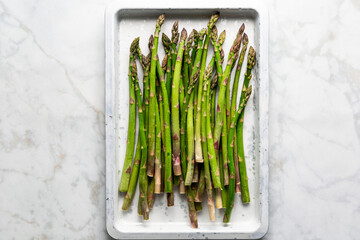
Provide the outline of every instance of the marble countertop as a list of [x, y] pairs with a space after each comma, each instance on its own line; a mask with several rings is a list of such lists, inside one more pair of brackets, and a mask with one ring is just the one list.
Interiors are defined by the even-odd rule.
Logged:
[[[0, 0], [0, 221], [0, 239], [106, 239], [105, 216], [104, 48], [104, 9], [110, 1], [104, 0], [81, 1], [10, 0]], [[270, 184], [270, 230], [264, 239], [360, 239], [360, 125], [360, 29], [357, 25], [360, 21], [360, 0], [275, 0], [269, 1], [261, 0], [269, 6], [270, 18]]]

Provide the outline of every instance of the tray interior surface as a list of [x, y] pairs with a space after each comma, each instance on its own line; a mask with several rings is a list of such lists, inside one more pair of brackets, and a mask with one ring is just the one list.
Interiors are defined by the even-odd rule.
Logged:
[[[128, 66], [129, 46], [134, 38], [140, 36], [140, 46], [144, 55], [148, 54], [148, 38], [154, 31], [156, 18], [161, 13], [166, 13], [166, 19], [161, 30], [171, 38], [171, 28], [174, 21], [179, 20], [179, 31], [185, 27], [189, 34], [193, 28], [199, 30], [205, 27], [214, 9], [161, 9], [157, 10], [151, 9], [123, 9], [118, 11], [117, 18], [115, 50], [115, 76], [115, 114], [116, 140], [115, 144], [116, 160], [114, 193], [114, 228], [123, 233], [139, 232], [146, 233], [176, 233], [180, 232], [187, 233], [201, 232], [206, 233], [253, 233], [260, 227], [261, 223], [260, 177], [259, 150], [260, 133], [259, 128], [259, 89], [258, 64], [255, 65], [250, 83], [253, 87], [253, 92], [246, 108], [244, 134], [244, 143], [251, 199], [250, 205], [242, 205], [240, 195], [236, 194], [231, 220], [231, 224], [222, 224], [224, 210], [216, 210], [216, 222], [209, 222], [208, 212], [205, 193], [202, 206], [203, 210], [197, 213], [199, 226], [198, 230], [190, 228], [187, 203], [185, 195], [178, 194], [178, 187], [175, 187], [175, 206], [167, 208], [166, 199], [166, 194], [156, 195], [154, 207], [150, 212], [150, 220], [145, 221], [137, 214], [138, 188], [130, 210], [126, 212], [121, 210], [124, 194], [118, 192], [117, 188], [119, 184], [126, 147], [128, 116]], [[249, 38], [248, 50], [252, 45], [258, 53], [259, 46], [259, 24], [257, 11], [250, 9], [217, 9], [220, 13], [220, 18], [216, 25], [219, 33], [226, 29], [226, 39], [223, 46], [225, 53], [225, 63], [230, 48], [238, 30], [242, 23], [245, 23], [245, 31]], [[247, 54], [246, 54], [239, 83], [238, 96], [239, 97], [246, 67]], [[161, 61], [165, 54], [161, 41], [161, 33], [160, 35], [158, 53]], [[209, 62], [214, 53], [210, 42], [207, 60]], [[140, 81], [143, 76], [142, 68], [138, 62], [138, 72]], [[233, 70], [231, 80], [232, 87], [235, 70]]]

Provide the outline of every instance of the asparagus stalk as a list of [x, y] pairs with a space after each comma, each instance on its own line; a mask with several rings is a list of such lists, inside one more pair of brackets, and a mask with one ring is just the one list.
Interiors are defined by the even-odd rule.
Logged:
[[158, 103], [156, 100], [156, 114], [155, 123], [156, 139], [156, 146], [155, 165], [154, 184], [154, 193], [160, 193], [161, 187], [161, 128], [162, 128], [160, 120], [160, 108]]
[[192, 183], [197, 183], [199, 180], [199, 164], [196, 164], [195, 162], [194, 167], [194, 172], [193, 176]]
[[[226, 96], [226, 112], [227, 126], [227, 130], [229, 130], [231, 118], [230, 117], [230, 80], [228, 84], [227, 83]], [[245, 30], [245, 26], [246, 25], [242, 24], [238, 31], [237, 35], [237, 39], [239, 39], [240, 43], [241, 43], [244, 30]], [[233, 67], [235, 64], [231, 66]]]
[[[165, 146], [165, 126], [164, 111], [164, 107], [163, 94], [161, 88], [161, 84], [160, 80], [161, 80], [160, 76], [158, 74], [160, 86], [159, 96], [160, 110], [160, 115], [162, 142], [162, 151], [161, 162], [162, 166], [161, 181], [161, 192], [164, 192], [165, 186], [165, 153], [166, 155]], [[163, 60], [161, 68], [162, 68], [162, 73], [166, 72], [169, 55], [166, 55]], [[169, 133], [169, 138], [171, 141], [171, 133]], [[171, 164], [171, 153], [169, 158]], [[164, 77], [163, 75], [163, 79], [164, 81]], [[171, 167], [170, 165], [170, 169], [171, 171]]]
[[147, 144], [150, 144], [148, 143], [149, 137], [148, 139], [149, 120], [149, 112], [150, 92], [150, 81], [149, 77], [150, 71], [151, 55], [152, 55], [151, 50], [153, 43], [153, 41], [154, 39], [152, 34], [149, 38], [148, 43], [148, 47], [150, 51], [146, 58], [145, 57], [146, 65], [144, 73], [144, 76], [146, 76], [146, 82], [144, 82], [144, 95], [145, 101], [144, 99], [145, 109], [145, 116], [146, 128]]
[[201, 139], [201, 105], [202, 97], [203, 83], [206, 64], [207, 53], [210, 40], [210, 35], [212, 31], [212, 29], [219, 18], [219, 14], [215, 14], [211, 16], [211, 17], [208, 24], [206, 36], [204, 45], [203, 46], [203, 50], [201, 62], [198, 92], [197, 105], [197, 111], [195, 125], [195, 161], [198, 162], [204, 162], [203, 157]]
[[[169, 103], [168, 96], [165, 83], [164, 75], [161, 67], [159, 61], [155, 61], [156, 66], [158, 75], [159, 75], [161, 91], [163, 103], [164, 117], [164, 127], [165, 139], [164, 143], [165, 153], [165, 192], [170, 193], [172, 192], [172, 161], [171, 157], [172, 157], [171, 141], [170, 120], [170, 116]], [[155, 58], [158, 59], [157, 55]]]
[[188, 84], [191, 82], [189, 81], [190, 75], [190, 71], [189, 69], [191, 65], [191, 62], [190, 51], [193, 47], [193, 45], [195, 37], [195, 33], [197, 33], [195, 29], [193, 29], [189, 36], [187, 40], [186, 47], [184, 53], [184, 75], [183, 73], [184, 80], [184, 84], [185, 92], [189, 91], [188, 90]]
[[155, 183], [156, 179], [154, 178], [152, 178], [148, 189], [148, 195], [147, 200], [148, 204], [148, 208], [151, 209], [153, 208], [153, 206], [155, 199]]
[[130, 47], [129, 66], [129, 116], [128, 129], [127, 144], [125, 157], [123, 167], [119, 188], [119, 192], [124, 192], [128, 191], [128, 189], [130, 178], [131, 166], [133, 159], [135, 143], [135, 135], [136, 113], [135, 96], [135, 92], [134, 83], [132, 77], [132, 72], [133, 62], [135, 61], [135, 57], [139, 42], [139, 38], [135, 38]]
[[185, 184], [186, 186], [190, 186], [192, 182], [193, 177], [194, 165], [195, 160], [194, 157], [194, 103], [194, 98], [195, 92], [193, 91], [195, 87], [197, 81], [199, 77], [199, 71], [192, 76], [192, 78], [189, 87], [187, 96], [189, 97], [187, 111], [187, 152], [187, 163], [185, 179]]
[[156, 27], [154, 35], [154, 40], [152, 46], [152, 52], [150, 70], [150, 92], [149, 115], [149, 127], [148, 131], [149, 137], [148, 163], [147, 174], [148, 176], [153, 177], [154, 176], [155, 154], [155, 119], [156, 97], [156, 68], [157, 54], [159, 34], [163, 23], [165, 18], [164, 14], [159, 16], [156, 22]]
[[218, 83], [218, 76], [217, 74], [213, 76], [211, 83], [211, 125], [212, 133], [214, 130], [215, 120], [215, 116], [216, 98], [216, 90]]
[[[240, 39], [237, 38], [231, 48], [229, 53], [229, 57], [226, 68], [224, 73], [222, 69], [222, 64], [219, 47], [219, 43], [212, 41], [214, 48], [217, 70], [220, 82], [219, 83], [220, 88], [219, 90], [217, 108], [217, 116], [223, 116], [223, 114], [226, 109], [225, 99], [226, 87], [228, 83], [231, 68], [235, 60], [234, 56], [238, 53], [240, 46]], [[219, 149], [219, 143], [221, 135], [222, 128], [223, 122], [223, 117], [216, 118], [214, 133], [214, 139], [215, 149]]]
[[251, 85], [246, 91], [244, 98], [241, 103], [232, 120], [230, 127], [228, 139], [229, 144], [228, 146], [228, 150], [230, 177], [229, 189], [227, 207], [225, 211], [224, 217], [223, 220], [224, 223], [228, 223], [230, 220], [232, 208], [233, 208], [235, 191], [235, 168], [233, 156], [234, 141], [234, 133], [236, 125], [237, 122], [240, 115], [243, 111], [249, 98], [250, 97], [252, 88], [251, 89]]
[[223, 150], [222, 147], [221, 147], [218, 152], [219, 152], [219, 164], [221, 184], [222, 189], [215, 189], [215, 199], [216, 207], [219, 208], [226, 208], [227, 198], [227, 189], [224, 184], [224, 170], [223, 165], [224, 167], [224, 162], [222, 150]]
[[211, 175], [210, 175], [209, 161], [211, 165], [217, 164], [216, 159], [211, 127], [209, 97], [210, 80], [212, 73], [213, 63], [208, 65], [205, 75], [204, 94], [206, 97], [206, 113], [204, 117], [205, 119], [207, 143], [208, 153], [208, 157], [204, 157], [204, 168], [206, 188], [208, 200], [208, 208], [210, 219], [210, 221], [215, 221], [215, 208], [213, 198], [212, 185], [211, 180], [211, 176], [213, 180], [215, 187], [215, 182], [220, 182], [219, 175], [219, 171], [217, 167], [211, 166]]
[[194, 202], [194, 194], [190, 186], [188, 186], [186, 187], [187, 197], [189, 213], [189, 216], [192, 229], [193, 228], [198, 228], [198, 224], [197, 219], [196, 210]]
[[[180, 114], [180, 158], [181, 168], [185, 163], [186, 165], [186, 143], [185, 145], [186, 139], [185, 133], [186, 124], [184, 124], [186, 120], [182, 121], [183, 118], [186, 118], [186, 116]], [[184, 107], [185, 107], [184, 103], [185, 95], [185, 91], [183, 75], [182, 73], [180, 76], [180, 81], [179, 98], [180, 112], [183, 112]], [[179, 190], [180, 194], [184, 194], [186, 193], [183, 175], [182, 174], [179, 176], [175, 176], [180, 178], [180, 186]]]
[[[207, 99], [210, 86], [210, 81], [212, 73], [215, 60], [213, 57], [206, 70], [206, 84], [204, 84], [204, 94], [203, 115], [203, 119], [202, 123], [203, 127], [203, 135], [205, 139], [206, 139], [205, 144], [207, 144], [206, 149], [207, 150], [205, 155], [207, 155], [211, 168], [211, 175], [213, 182], [215, 188], [221, 188], [220, 176], [220, 172], [218, 166], [218, 164], [215, 151], [213, 139], [211, 131], [210, 116], [210, 111], [207, 115], [207, 109], [206, 109], [208, 99]], [[209, 121], [210, 126], [208, 128], [207, 123], [207, 118]], [[206, 116], [209, 115], [209, 117]]]
[[[194, 66], [195, 59], [197, 54], [198, 48], [197, 48], [199, 43], [200, 37], [200, 32], [197, 32], [195, 29], [194, 31], [194, 42], [193, 49], [191, 53], [191, 65], [189, 66]], [[190, 72], [189, 72], [191, 76], [193, 72], [192, 73], [192, 69], [193, 68], [189, 67]], [[200, 57], [201, 59], [201, 56]]]
[[176, 49], [179, 39], [178, 25], [178, 21], [175, 21], [172, 28], [171, 48], [172, 62], [172, 71], [174, 74], [176, 61], [177, 56]]
[[134, 163], [132, 169], [129, 185], [127, 193], [126, 193], [122, 207], [122, 210], [127, 211], [131, 205], [136, 188], [137, 183], [138, 179], [139, 167], [140, 162], [142, 145], [141, 146], [140, 134], [137, 135], [139, 136], [138, 138], [135, 155]]
[[174, 206], [174, 194], [172, 191], [171, 193], [167, 193], [167, 206], [169, 207]]
[[221, 137], [222, 155], [223, 174], [222, 179], [223, 177], [223, 183], [225, 186], [229, 185], [229, 178], [228, 163], [227, 159], [228, 159], [227, 145], [228, 145], [227, 141], [227, 137], [228, 131], [226, 128], [227, 124], [227, 118], [225, 110], [223, 113], [223, 125], [224, 129], [222, 130]]
[[200, 202], [201, 203], [203, 198], [203, 194], [205, 189], [205, 172], [204, 168], [201, 168], [200, 173], [199, 181], [198, 184], [194, 201], [196, 202]]
[[143, 215], [142, 212], [142, 207], [141, 209], [142, 205], [142, 199], [140, 195], [139, 196], [137, 208], [138, 215], [142, 216]]
[[193, 107], [194, 101], [194, 91], [191, 91], [188, 105], [187, 118], [187, 145], [188, 143], [187, 150], [188, 151], [187, 158], [187, 168], [185, 180], [185, 184], [186, 186], [190, 186], [192, 182], [194, 167], [194, 132], [193, 127], [194, 123], [193, 121], [194, 105]]
[[162, 33], [162, 41], [165, 51], [167, 57], [166, 80], [166, 86], [168, 97], [168, 99], [171, 99], [171, 87], [172, 77], [172, 73], [171, 69], [172, 65], [171, 49], [172, 49], [171, 45], [171, 41], [168, 36], [164, 33]]
[[[244, 111], [240, 114], [240, 118], [237, 127], [237, 140], [238, 156], [240, 176], [241, 187], [241, 191], [242, 203], [246, 203], [250, 202], [250, 197], [248, 185], [248, 180], [246, 168], [244, 149], [243, 142], [243, 129], [244, 115]], [[250, 80], [252, 78], [252, 74], [251, 73], [252, 69], [255, 64], [255, 57], [256, 53], [253, 47], [250, 47], [249, 50], [248, 56], [247, 69], [245, 75], [240, 101], [246, 97], [246, 90]]]
[[[222, 62], [220, 53], [219, 42], [223, 38], [221, 38], [222, 34], [225, 37], [225, 32], [223, 32], [220, 36], [218, 41], [216, 42], [214, 38], [212, 38], [212, 43], [214, 47], [215, 57], [218, 75], [219, 79], [222, 79], [219, 83], [220, 87], [218, 96], [217, 109], [217, 116], [215, 124], [214, 133], [214, 143], [215, 151], [218, 152], [220, 139], [224, 122], [224, 117], [226, 113], [226, 103], [225, 99], [226, 89], [229, 79], [231, 71], [232, 66], [238, 54], [240, 46], [240, 39], [238, 36], [235, 40], [230, 50], [227, 65], [223, 73], [222, 66]], [[224, 159], [224, 176], [228, 175], [228, 170], [227, 163], [227, 155]], [[226, 131], [226, 124], [224, 129]]]
[[182, 61], [184, 49], [185, 40], [187, 36], [187, 32], [184, 28], [181, 33], [181, 37], [177, 56], [173, 78], [172, 89], [172, 95], [171, 93], [172, 99], [171, 106], [172, 128], [173, 132], [172, 136], [173, 140], [173, 170], [175, 176], [181, 176], [180, 153], [180, 142], [179, 135], [180, 137], [179, 114], [179, 89]]
[[188, 72], [191, 62], [189, 54], [189, 51], [194, 40], [194, 35], [196, 31], [193, 30], [190, 34], [187, 40], [187, 45], [184, 54], [184, 84], [185, 86], [184, 99], [179, 102], [183, 101], [183, 104], [180, 104], [180, 107], [181, 112], [180, 117], [181, 121], [180, 125], [181, 129], [180, 130], [181, 136], [185, 136], [179, 140], [182, 142], [180, 143], [181, 149], [181, 157], [182, 179], [185, 181], [180, 183], [180, 194], [184, 193], [185, 187], [184, 189], [185, 183], [187, 164], [187, 107], [190, 95], [188, 94], [188, 90], [191, 84], [189, 78], [189, 72]]
[[238, 91], [238, 86], [242, 67], [245, 55], [247, 48], [248, 41], [248, 37], [246, 33], [244, 33], [244, 35], [242, 39], [243, 45], [237, 65], [233, 84], [233, 88], [231, 100], [230, 116], [231, 118], [232, 119], [235, 114], [236, 110], [237, 97]]
[[[231, 103], [230, 116], [232, 119], [235, 114], [236, 110], [236, 104], [238, 89], [238, 85], [240, 77], [242, 65], [243, 63], [247, 47], [248, 41], [248, 37], [246, 33], [244, 33], [242, 41], [243, 41], [243, 46], [240, 55], [236, 70], [233, 86], [233, 90], [232, 94]], [[238, 160], [237, 162], [238, 156], [237, 147], [234, 147], [234, 159], [237, 159], [234, 161], [235, 167], [235, 177], [236, 181], [235, 186], [235, 192], [240, 194], [241, 190], [240, 177], [239, 169], [239, 165]], [[235, 134], [234, 137], [234, 145], [237, 146], [237, 139]]]
[[134, 86], [137, 97], [136, 96], [137, 102], [138, 111], [139, 119], [139, 131], [142, 147], [143, 152], [141, 156], [140, 170], [139, 177], [140, 192], [141, 206], [142, 214], [145, 221], [149, 218], [149, 210], [147, 201], [148, 181], [146, 174], [146, 165], [147, 160], [146, 156], [147, 150], [146, 138], [144, 130], [144, 118], [143, 114], [141, 96], [141, 92], [138, 79], [137, 72], [136, 62], [132, 60], [132, 78], [134, 82]]
[[[139, 172], [139, 168], [141, 156], [142, 146], [141, 141], [140, 130], [138, 133], [138, 139], [136, 148], [135, 157], [132, 169], [128, 190], [125, 196], [124, 202], [123, 203], [122, 208], [124, 211], [128, 210], [132, 202], [133, 198], [135, 192], [138, 179]], [[145, 90], [146, 82], [148, 82], [147, 72], [148, 72], [150, 64], [150, 55], [147, 56], [147, 57], [142, 56], [139, 45], [138, 48], [138, 55], [143, 57], [139, 59], [144, 70], [144, 92], [146, 92]], [[144, 110], [145, 109], [145, 105], [146, 97], [144, 93], [142, 103], [142, 109]], [[144, 123], [144, 134], [146, 138], [146, 127], [145, 129], [146, 124]], [[146, 115], [146, 111], [144, 111], [143, 112], [143, 116]], [[144, 120], [144, 121], [148, 118], [145, 118]]]

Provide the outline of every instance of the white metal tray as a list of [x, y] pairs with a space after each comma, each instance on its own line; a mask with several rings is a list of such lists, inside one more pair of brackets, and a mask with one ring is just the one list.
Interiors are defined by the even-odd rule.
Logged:
[[[113, 237], [119, 239], [184, 239], [189, 238], [202, 239], [206, 238], [213, 239], [259, 239], [267, 232], [268, 224], [268, 94], [269, 90], [268, 67], [268, 18], [266, 8], [257, 5], [253, 2], [207, 2], [206, 5], [196, 1], [189, 2], [175, 1], [160, 2], [150, 1], [144, 7], [144, 2], [129, 1], [113, 2], [106, 10], [105, 16], [106, 82], [106, 221], [108, 233]], [[226, 56], [240, 25], [245, 22], [245, 31], [249, 37], [249, 44], [255, 48], [257, 61], [250, 84], [253, 85], [253, 93], [246, 110], [244, 135], [245, 143], [245, 150], [251, 200], [250, 205], [242, 205], [239, 194], [235, 196], [235, 202], [230, 224], [222, 223], [224, 210], [217, 210], [216, 222], [210, 222], [206, 202], [203, 202], [203, 210], [197, 213], [199, 229], [192, 229], [189, 223], [187, 202], [185, 197], [175, 193], [175, 206], [168, 208], [166, 204], [166, 197], [162, 195], [156, 196], [154, 207], [150, 212], [150, 220], [144, 222], [137, 212], [138, 189], [135, 195], [131, 209], [127, 212], [120, 210], [125, 195], [118, 193], [118, 188], [125, 150], [128, 120], [128, 60], [130, 43], [136, 37], [140, 36], [140, 45], [144, 54], [148, 53], [147, 43], [149, 36], [153, 34], [157, 17], [162, 13], [166, 13], [166, 19], [161, 31], [171, 36], [171, 26], [175, 20], [179, 20], [179, 30], [185, 27], [189, 33], [194, 28], [198, 30], [206, 26], [210, 16], [215, 11], [220, 12], [220, 18], [216, 25], [220, 33], [224, 28], [227, 32], [224, 48]], [[159, 45], [159, 56], [161, 60], [164, 55], [164, 51], [160, 40]], [[210, 43], [208, 61], [212, 55], [212, 47]], [[139, 67], [139, 79], [142, 79], [142, 71]], [[247, 64], [243, 64], [243, 74]]]

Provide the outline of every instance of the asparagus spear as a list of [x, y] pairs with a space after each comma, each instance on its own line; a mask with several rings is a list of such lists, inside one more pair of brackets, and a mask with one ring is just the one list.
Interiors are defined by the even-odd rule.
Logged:
[[194, 156], [194, 117], [193, 119], [194, 111], [194, 96], [195, 94], [193, 90], [199, 77], [199, 71], [192, 76], [188, 91], [189, 101], [188, 99], [187, 122], [187, 152], [188, 150], [187, 159], [187, 164], [185, 180], [185, 184], [186, 186], [190, 186], [192, 182], [194, 167], [194, 161], [195, 163]]
[[205, 172], [203, 167], [202, 169], [201, 167], [199, 180], [196, 193], [194, 201], [196, 202], [200, 202], [201, 203], [203, 198], [203, 194], [205, 189]]
[[129, 185], [127, 193], [126, 193], [122, 207], [122, 210], [127, 211], [129, 208], [132, 202], [133, 198], [135, 192], [138, 179], [139, 167], [140, 162], [141, 154], [142, 147], [140, 137], [140, 133], [137, 135], [139, 136], [138, 138], [135, 155], [134, 162], [132, 169]]
[[152, 178], [148, 189], [148, 195], [147, 200], [148, 204], [148, 208], [151, 209], [153, 208], [153, 206], [155, 199], [155, 183], [156, 179], [154, 178]]
[[225, 187], [224, 182], [224, 170], [223, 166], [225, 161], [224, 162], [223, 156], [222, 147], [221, 147], [218, 152], [219, 152], [219, 164], [221, 184], [222, 189], [215, 189], [215, 198], [216, 208], [226, 208], [227, 200], [227, 187]]
[[[158, 75], [159, 75], [161, 91], [162, 95], [164, 115], [164, 127], [165, 139], [164, 143], [165, 153], [165, 192], [170, 193], [172, 192], [172, 158], [171, 160], [172, 155], [171, 142], [170, 120], [170, 116], [169, 103], [168, 96], [165, 83], [164, 76], [162, 69], [158, 60], [155, 62], [156, 66]], [[157, 55], [155, 58], [158, 59]]]
[[148, 176], [153, 177], [154, 176], [155, 154], [155, 119], [156, 97], [156, 65], [157, 57], [158, 41], [160, 30], [165, 18], [165, 14], [161, 14], [156, 22], [156, 27], [154, 35], [154, 40], [152, 46], [152, 52], [150, 70], [150, 93], [149, 116], [149, 127], [148, 131], [149, 137], [148, 163], [147, 174]]
[[[132, 169], [129, 185], [129, 187], [124, 200], [122, 207], [123, 210], [128, 210], [131, 204], [136, 189], [136, 185], [138, 180], [139, 170], [140, 161], [141, 157], [141, 152], [143, 148], [141, 142], [140, 130], [138, 133], [138, 139], [136, 148], [135, 157]], [[145, 92], [146, 81], [147, 83], [148, 81], [148, 77], [146, 77], [146, 73], [149, 69], [150, 63], [150, 54], [146, 57], [142, 56], [140, 59], [141, 64], [144, 70], [145, 70], [144, 75], [144, 92]], [[144, 93], [143, 97], [142, 104], [142, 109], [145, 110], [145, 106], [146, 97]], [[141, 54], [140, 49], [138, 46], [138, 53], [139, 57]], [[145, 124], [144, 124], [144, 134], [146, 138]], [[146, 111], [143, 111], [143, 115], [146, 115], [145, 112]], [[144, 123], [146, 119], [145, 117], [144, 121]], [[145, 157], [146, 155], [146, 150], [145, 152]]]
[[132, 64], [135, 60], [135, 56], [138, 46], [139, 42], [139, 38], [135, 38], [130, 47], [129, 66], [129, 116], [128, 129], [127, 144], [125, 158], [124, 162], [123, 167], [119, 189], [120, 192], [124, 192], [128, 191], [128, 189], [130, 178], [131, 166], [133, 159], [134, 150], [135, 144], [135, 135], [136, 113], [135, 96], [135, 92], [134, 83], [132, 77], [132, 70], [133, 64]]
[[205, 149], [207, 150], [206, 153], [208, 159], [211, 167], [211, 175], [213, 182], [215, 188], [221, 188], [220, 179], [220, 174], [217, 161], [212, 134], [211, 131], [211, 124], [208, 128], [207, 125], [207, 118], [210, 122], [210, 112], [208, 118], [207, 115], [207, 110], [206, 108], [208, 99], [207, 98], [208, 90], [210, 87], [210, 80], [212, 73], [213, 67], [215, 62], [215, 58], [212, 58], [206, 70], [205, 77], [206, 80], [206, 84], [204, 84], [204, 92], [203, 119], [202, 123], [203, 129], [203, 134], [204, 138], [206, 138], [205, 144], [207, 145]]
[[181, 33], [181, 37], [177, 56], [173, 78], [172, 89], [172, 95], [171, 110], [173, 137], [173, 170], [175, 176], [181, 176], [180, 153], [180, 142], [179, 135], [180, 137], [179, 114], [179, 91], [180, 77], [184, 48], [185, 40], [187, 36], [187, 32], [184, 28]]
[[227, 207], [224, 215], [223, 222], [226, 223], [230, 221], [231, 213], [233, 207], [235, 191], [235, 168], [233, 156], [233, 152], [234, 144], [233, 140], [236, 124], [241, 113], [243, 112], [247, 102], [251, 94], [251, 89], [252, 91], [251, 85], [246, 91], [244, 98], [241, 103], [232, 120], [230, 127], [228, 139], [229, 143], [228, 148], [229, 165], [230, 175], [229, 192], [228, 197]]
[[214, 75], [211, 81], [211, 115], [211, 124], [212, 132], [214, 131], [215, 119], [215, 115], [216, 97], [216, 90], [218, 83], [218, 74]]
[[178, 23], [178, 21], [175, 21], [172, 28], [171, 48], [172, 62], [172, 73], [174, 73], [175, 69], [176, 60], [177, 56], [176, 50], [177, 44], [179, 40]]
[[174, 206], [174, 194], [172, 191], [171, 193], [167, 193], [167, 205], [168, 207], [173, 206]]
[[[193, 139], [194, 135], [193, 126], [193, 110], [194, 94], [193, 90], [199, 76], [199, 70], [193, 77], [189, 84], [188, 89], [187, 95], [185, 99], [184, 106], [187, 110], [188, 115], [187, 116], [187, 137], [188, 151], [190, 151], [187, 157], [188, 165], [189, 166], [183, 165], [182, 177], [186, 179], [188, 177], [191, 182], [191, 178], [187, 176], [189, 172], [188, 171], [187, 166], [191, 170], [194, 163], [194, 153], [193, 144], [194, 140]], [[192, 190], [191, 186], [186, 186], [186, 191], [188, 203], [190, 223], [193, 228], [198, 228], [196, 212], [196, 207], [194, 203], [194, 199], [195, 195]], [[186, 104], [189, 106], [186, 108]], [[189, 138], [191, 139], [189, 142]]]
[[[240, 55], [236, 70], [233, 86], [233, 89], [231, 103], [230, 116], [232, 119], [235, 114], [236, 110], [236, 104], [238, 89], [238, 84], [240, 76], [242, 66], [246, 51], [248, 42], [248, 37], [246, 33], [245, 32], [242, 41], [243, 39], [243, 46]], [[237, 162], [238, 156], [237, 147], [234, 147], [234, 159], [237, 159], [234, 161], [235, 167], [235, 177], [236, 181], [235, 186], [235, 192], [239, 193], [241, 192], [240, 177], [239, 169], [239, 165], [238, 160]], [[234, 145], [237, 146], [237, 139], [235, 134], [234, 137]]]
[[197, 111], [195, 125], [195, 161], [198, 162], [204, 162], [203, 157], [201, 139], [201, 103], [202, 97], [203, 83], [206, 64], [207, 52], [210, 40], [210, 36], [212, 29], [219, 18], [219, 14], [213, 14], [210, 19], [207, 27], [207, 31], [204, 45], [203, 46], [203, 50], [201, 62], [198, 92], [197, 107]]
[[[187, 128], [186, 122], [187, 120], [187, 107], [189, 99], [188, 89], [190, 84], [191, 84], [189, 78], [189, 72], [188, 72], [190, 65], [189, 67], [190, 62], [189, 51], [194, 40], [194, 36], [195, 32], [194, 29], [190, 34], [187, 40], [187, 45], [184, 54], [184, 80], [185, 90], [184, 94], [185, 96], [183, 100], [183, 104], [181, 104], [180, 103], [180, 108], [181, 112], [180, 117], [181, 120], [180, 125], [181, 129], [180, 130], [181, 136], [185, 136], [180, 139], [181, 143], [180, 142], [181, 150], [181, 160], [182, 176], [182, 180], [185, 180], [186, 176], [187, 154], [187, 134], [186, 136]], [[180, 187], [180, 194], [184, 193], [184, 188], [183, 183], [185, 186], [185, 182], [181, 182]], [[181, 99], [180, 102], [181, 103]]]
[[[186, 165], [186, 147], [185, 143], [186, 141], [185, 130], [186, 124], [183, 123], [186, 122], [181, 119], [186, 118], [186, 116], [180, 114], [180, 158], [181, 168], [185, 163]], [[185, 107], [184, 103], [185, 95], [185, 90], [184, 83], [183, 74], [180, 74], [180, 79], [179, 98], [180, 112], [183, 112], [184, 107]], [[179, 190], [180, 194], [184, 194], [186, 193], [183, 175], [182, 174], [179, 176], [175, 176], [180, 178], [180, 185]]]
[[[191, 53], [191, 65], [189, 66], [194, 66], [194, 64], [198, 48], [197, 49], [200, 38], [200, 33], [195, 30], [194, 31], [194, 42], [193, 49]], [[189, 67], [190, 72], [189, 72], [191, 76], [193, 72], [192, 73], [192, 69], [193, 68]]]
[[199, 164], [196, 164], [195, 162], [194, 168], [194, 172], [193, 176], [192, 183], [197, 183], [199, 180]]
[[[215, 151], [218, 152], [219, 148], [219, 144], [223, 126], [226, 107], [225, 95], [226, 91], [226, 87], [228, 83], [231, 71], [232, 66], [238, 54], [240, 46], [240, 40], [238, 36], [234, 42], [230, 50], [227, 65], [225, 71], [223, 73], [219, 45], [219, 41], [215, 42], [212, 38], [212, 43], [214, 47], [215, 57], [218, 75], [219, 79], [221, 79], [220, 83], [220, 87], [218, 96], [217, 109], [217, 116], [223, 116], [221, 117], [217, 117], [216, 119], [214, 131], [214, 143]], [[226, 177], [226, 171], [227, 167], [224, 163], [224, 174]], [[224, 31], [220, 36], [225, 35]], [[225, 164], [228, 161], [224, 161]]]
[[[209, 148], [208, 157], [204, 157], [204, 168], [206, 188], [208, 200], [208, 212], [209, 210], [210, 221], [215, 221], [215, 207], [213, 199], [213, 195], [211, 179], [210, 170], [209, 165], [209, 160], [214, 159], [215, 155], [215, 151], [211, 129], [209, 95], [210, 80], [212, 73], [213, 65], [212, 67], [210, 63], [206, 71], [204, 89], [204, 93], [206, 96], [206, 117], [205, 115], [206, 121], [206, 126], [207, 146], [208, 150]], [[217, 167], [212, 167], [211, 169], [214, 183], [218, 177], [219, 172]], [[210, 162], [212, 164], [216, 163], [216, 158], [214, 162]], [[213, 170], [217, 169], [217, 173]], [[215, 178], [214, 176], [215, 173]]]
[[186, 46], [184, 54], [184, 75], [183, 73], [184, 80], [184, 84], [185, 92], [189, 91], [188, 90], [189, 78], [190, 78], [189, 69], [191, 65], [191, 62], [190, 51], [193, 47], [193, 45], [195, 37], [196, 30], [194, 28], [189, 35], [189, 36], [187, 40]]
[[168, 36], [164, 33], [162, 33], [162, 41], [165, 51], [167, 57], [166, 80], [166, 86], [168, 97], [169, 100], [171, 97], [171, 88], [172, 76], [171, 65], [172, 67], [171, 60], [172, 62], [171, 53], [171, 41]]
[[190, 186], [188, 186], [186, 187], [187, 197], [189, 213], [189, 216], [192, 228], [198, 228], [198, 224], [197, 219], [196, 210], [194, 202], [194, 194]]
[[144, 95], [145, 101], [144, 99], [145, 109], [145, 114], [146, 120], [144, 120], [146, 123], [146, 128], [147, 144], [150, 144], [148, 143], [149, 137], [148, 139], [149, 120], [149, 112], [150, 92], [150, 78], [149, 80], [150, 67], [152, 51], [151, 49], [153, 44], [153, 41], [154, 39], [152, 34], [149, 38], [148, 43], [148, 47], [150, 51], [146, 58], [145, 59], [147, 65], [146, 65], [144, 73], [144, 76], [146, 76], [146, 82], [144, 82]]
[[160, 113], [159, 115], [160, 108], [158, 103], [156, 100], [156, 116], [155, 120], [156, 142], [156, 146], [155, 165], [154, 184], [154, 192], [156, 193], [160, 193], [161, 185], [161, 129], [162, 127], [160, 121]]
[[[237, 127], [237, 142], [239, 167], [240, 173], [241, 191], [242, 203], [246, 203], [250, 202], [250, 197], [248, 185], [248, 181], [246, 167], [244, 150], [243, 141], [243, 127], [244, 115], [244, 111], [240, 114], [240, 118]], [[253, 67], [255, 64], [255, 55], [256, 53], [253, 47], [250, 47], [249, 50], [248, 56], [247, 69], [245, 75], [244, 82], [241, 95], [241, 99], [240, 101], [246, 97], [246, 90], [250, 80], [252, 77], [251, 71]]]
[[142, 107], [141, 97], [141, 93], [138, 80], [136, 62], [132, 60], [132, 78], [134, 82], [135, 89], [136, 95], [139, 119], [139, 132], [143, 151], [141, 155], [140, 171], [139, 176], [140, 193], [141, 209], [144, 220], [147, 220], [149, 217], [149, 210], [147, 201], [148, 181], [146, 174], [146, 165], [147, 160], [146, 156], [147, 150], [146, 138], [144, 130], [144, 119]]
[[[230, 122], [231, 121], [230, 116], [230, 80], [228, 84], [227, 83], [226, 96], [226, 114], [227, 126], [227, 130], [229, 130]], [[238, 31], [237, 36], [237, 40], [238, 38], [241, 44], [241, 42], [243, 33], [245, 29], [245, 25], [243, 24], [242, 24]], [[232, 67], [234, 66], [233, 64]], [[235, 59], [236, 61], [236, 58]]]

